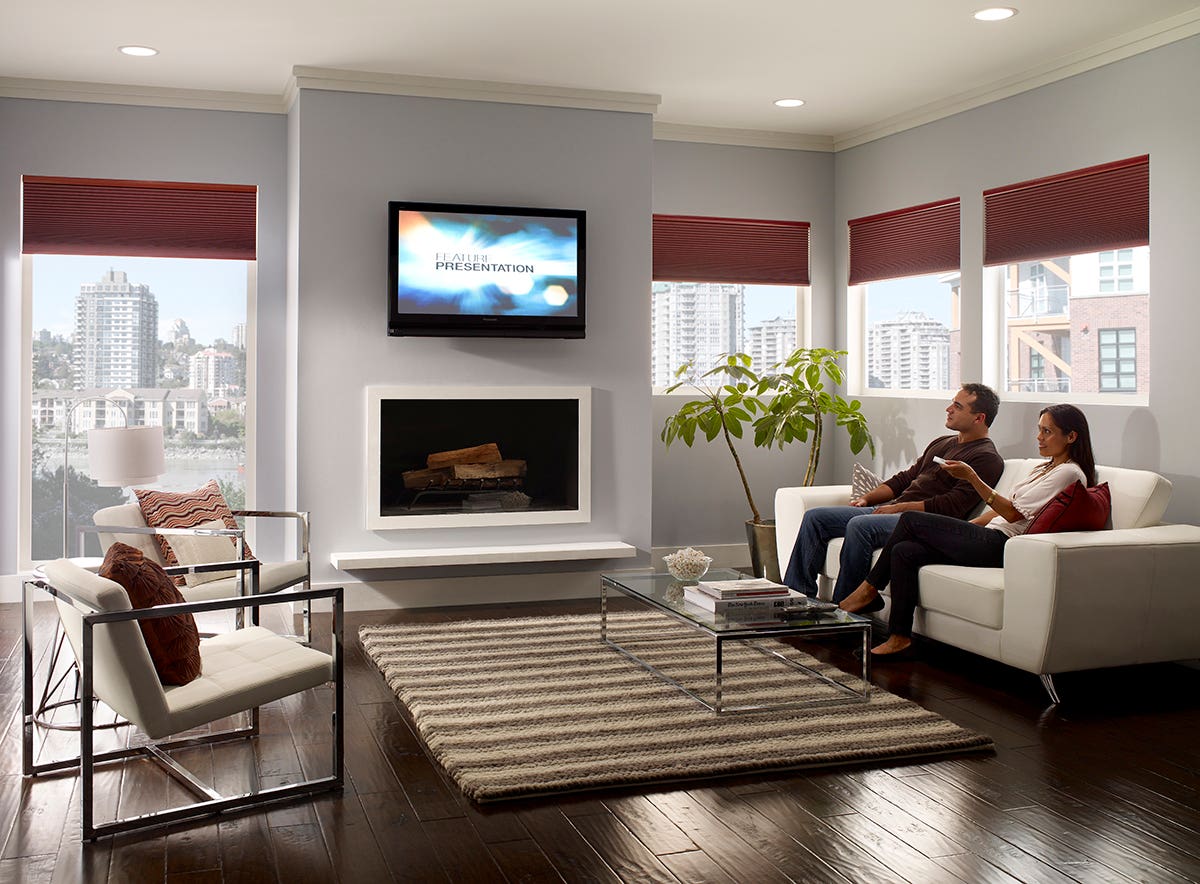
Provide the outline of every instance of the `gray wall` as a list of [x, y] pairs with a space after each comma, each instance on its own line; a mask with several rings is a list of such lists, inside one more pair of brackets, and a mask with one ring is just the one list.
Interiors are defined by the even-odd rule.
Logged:
[[[328, 564], [329, 551], [615, 539], [649, 550], [651, 496], [648, 296], [650, 267], [651, 118], [647, 115], [304, 90], [293, 109], [296, 239], [290, 252], [298, 310], [297, 423], [297, 504], [314, 512], [314, 578], [319, 582], [348, 580]], [[378, 384], [587, 385], [593, 387], [592, 516], [591, 524], [367, 531], [364, 522], [365, 387]], [[588, 216], [587, 336], [585, 340], [386, 337], [386, 203], [391, 198], [586, 209]], [[479, 571], [445, 569], [400, 582], [387, 572], [354, 574], [382, 597], [397, 603], [459, 603], [487, 596], [487, 586], [454, 579]], [[529, 597], [563, 582], [559, 577], [526, 578]]]
[[[833, 345], [835, 289], [833, 274], [833, 154], [662, 141], [654, 142], [653, 212], [809, 221], [812, 292], [812, 346]], [[653, 455], [653, 546], [745, 544], [742, 522], [751, 516], [733, 460], [722, 440], [697, 442], [691, 450], [678, 441], [668, 451], [658, 437], [665, 419], [687, 398], [677, 394], [654, 397], [650, 442]], [[756, 450], [748, 440], [737, 447], [762, 517], [772, 517], [774, 489], [802, 481], [808, 449], [797, 443], [785, 449]], [[832, 476], [832, 450], [844, 442], [844, 433], [835, 429], [823, 449], [821, 477]]]
[[[20, 187], [22, 174], [256, 184], [259, 188], [258, 295], [257, 353], [258, 425], [257, 500], [263, 506], [277, 506], [283, 496], [283, 462], [272, 454], [281, 448], [285, 430], [281, 393], [284, 387], [284, 192], [285, 119], [277, 115], [135, 107], [70, 102], [0, 99], [0, 412], [4, 417], [4, 432], [0, 436], [0, 574], [13, 574], [17, 568], [17, 537], [21, 375]], [[279, 536], [263, 533], [260, 542], [267, 554], [280, 548]]]
[[[1191, 38], [1040, 88], [835, 155], [835, 229], [844, 230], [848, 219], [957, 194], [962, 200], [963, 340], [980, 340], [982, 271], [982, 189], [998, 186], [1149, 152], [1151, 175], [1151, 406], [1086, 405], [1099, 463], [1157, 470], [1175, 482], [1174, 496], [1165, 518], [1174, 521], [1200, 521], [1200, 481], [1195, 455], [1198, 424], [1191, 384], [1200, 374], [1200, 352], [1193, 332], [1200, 320], [1196, 296], [1196, 243], [1200, 238], [1200, 153], [1200, 115], [1197, 111], [1196, 85], [1200, 62], [1200, 38]], [[932, 399], [863, 399], [874, 429], [885, 438], [881, 458], [888, 470], [906, 461], [943, 427], [944, 397]], [[992, 434], [1004, 456], [1033, 456], [1033, 434], [1040, 403], [1004, 403]], [[982, 376], [978, 346], [964, 346], [962, 376], [969, 380]], [[835, 278], [846, 279], [847, 258], [844, 237], [835, 237]], [[839, 345], [847, 346], [844, 291], [836, 299]], [[853, 458], [848, 451], [837, 450], [837, 475], [848, 476]]]

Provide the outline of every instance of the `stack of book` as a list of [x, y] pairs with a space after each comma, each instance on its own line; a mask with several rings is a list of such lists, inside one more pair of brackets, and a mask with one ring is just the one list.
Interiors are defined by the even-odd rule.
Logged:
[[720, 614], [732, 619], [761, 620], [783, 615], [786, 608], [805, 598], [803, 594], [792, 591], [788, 587], [763, 578], [702, 582], [684, 587], [684, 599], [685, 603], [712, 613]]

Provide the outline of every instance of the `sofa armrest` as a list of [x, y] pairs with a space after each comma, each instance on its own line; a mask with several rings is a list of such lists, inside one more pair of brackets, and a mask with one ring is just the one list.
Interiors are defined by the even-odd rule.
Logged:
[[824, 486], [802, 486], [781, 488], [776, 491], [774, 508], [776, 528], [776, 544], [780, 576], [785, 574], [804, 514], [808, 508], [823, 506], [846, 506], [850, 501], [851, 485], [828, 485]]
[[1193, 627], [1200, 614], [1200, 597], [1193, 585], [1200, 568], [1200, 525], [1159, 525], [1146, 528], [1024, 536], [1011, 539], [1005, 547], [1003, 629], [1001, 635], [1000, 660], [1038, 674], [1200, 657], [1200, 633]]

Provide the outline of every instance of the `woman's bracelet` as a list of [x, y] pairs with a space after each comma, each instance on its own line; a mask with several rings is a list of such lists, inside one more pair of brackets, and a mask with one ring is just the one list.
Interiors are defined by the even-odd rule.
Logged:
[[997, 493], [994, 489], [984, 502], [986, 506], [990, 507], [997, 495]]

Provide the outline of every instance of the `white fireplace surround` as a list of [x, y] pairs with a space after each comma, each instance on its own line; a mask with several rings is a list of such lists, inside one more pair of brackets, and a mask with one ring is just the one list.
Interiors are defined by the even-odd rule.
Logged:
[[[502, 525], [541, 525], [589, 522], [591, 517], [591, 388], [584, 386], [367, 386], [366, 391], [365, 509], [367, 530], [495, 526]], [[571, 399], [578, 401], [578, 505], [576, 509], [555, 511], [474, 512], [428, 515], [386, 516], [380, 513], [380, 446], [381, 404], [387, 400], [416, 400], [421, 399], [436, 401], [492, 399], [502, 400]]]

